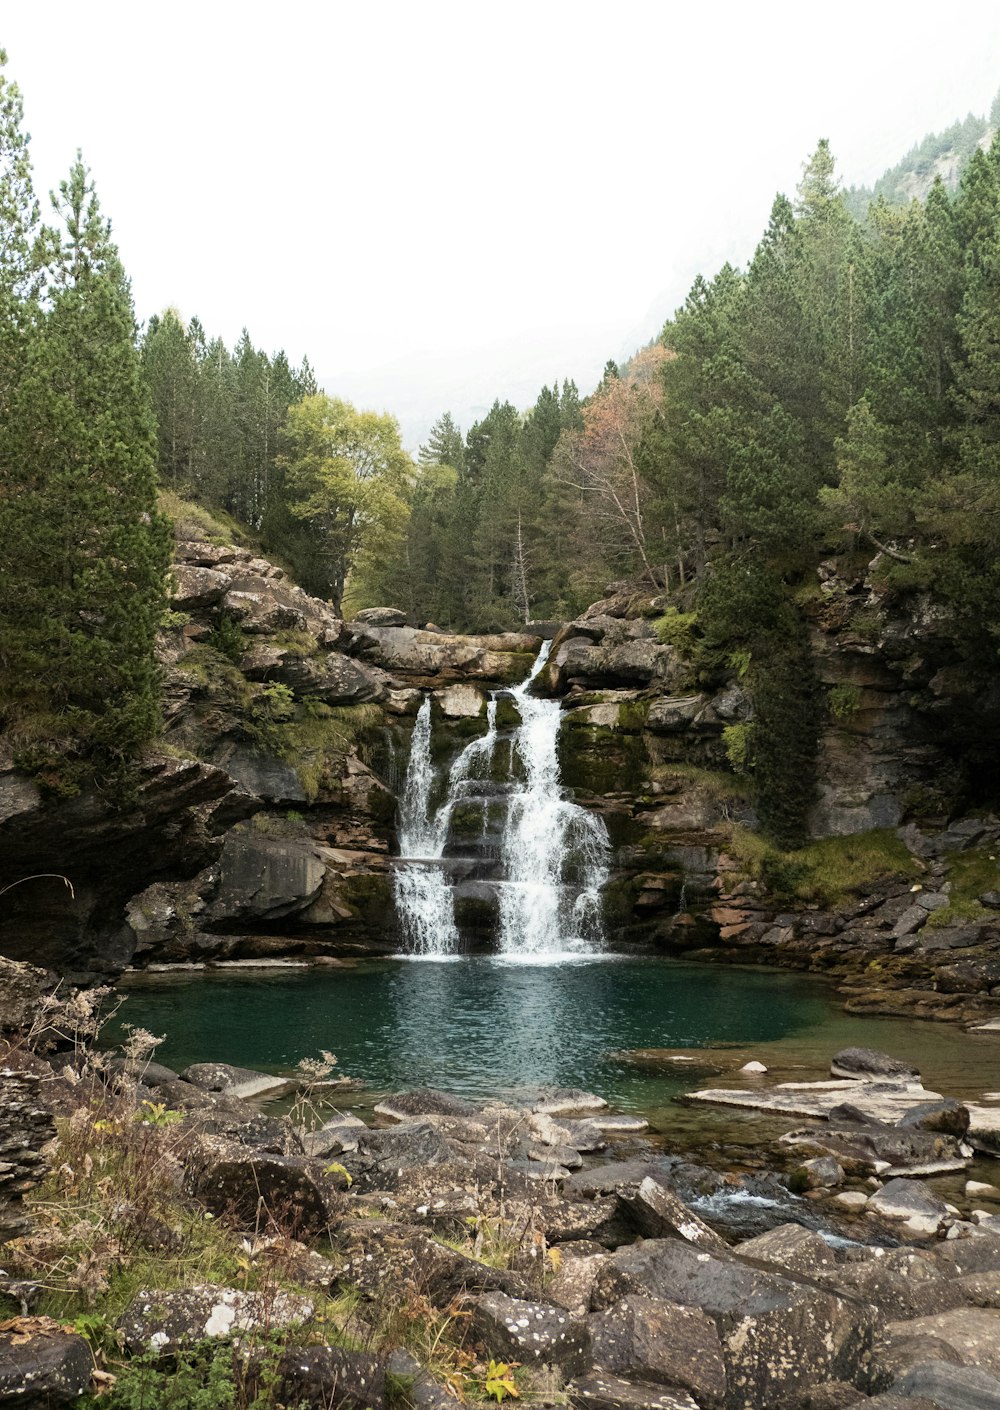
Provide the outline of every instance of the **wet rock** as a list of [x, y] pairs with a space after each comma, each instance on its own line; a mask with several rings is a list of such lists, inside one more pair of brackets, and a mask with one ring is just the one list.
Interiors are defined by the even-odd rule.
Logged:
[[556, 1116], [600, 1112], [605, 1110], [608, 1105], [607, 1101], [597, 1095], [578, 1088], [556, 1088], [545, 1094], [536, 1101], [533, 1107], [533, 1112]]
[[921, 1103], [907, 1111], [900, 1120], [899, 1125], [903, 1127], [917, 1127], [924, 1130], [962, 1137], [968, 1132], [970, 1124], [970, 1114], [967, 1107], [954, 1099], [946, 1099], [937, 1102]]
[[314, 1304], [307, 1299], [278, 1291], [267, 1294], [212, 1285], [200, 1285], [191, 1288], [171, 1291], [144, 1290], [138, 1293], [119, 1320], [118, 1327], [126, 1350], [133, 1356], [152, 1351], [162, 1352], [206, 1340], [232, 1337], [242, 1332], [261, 1332], [275, 1330], [306, 1322], [313, 1316]]
[[347, 1115], [340, 1115], [314, 1131], [302, 1133], [302, 1146], [305, 1154], [316, 1157], [328, 1157], [356, 1150], [360, 1132], [368, 1129], [365, 1123], [358, 1118]]
[[496, 1293], [489, 1293], [468, 1298], [466, 1304], [472, 1313], [470, 1327], [472, 1335], [486, 1350], [489, 1355], [505, 1361], [558, 1366], [566, 1377], [581, 1373], [591, 1365], [591, 1338], [586, 1324], [574, 1319], [565, 1310]]
[[594, 1373], [571, 1383], [567, 1388], [571, 1405], [579, 1410], [700, 1410], [694, 1401], [685, 1391], [631, 1381], [606, 1373]]
[[873, 1336], [874, 1311], [771, 1273], [749, 1267], [730, 1257], [718, 1257], [679, 1241], [648, 1240], [614, 1252], [599, 1271], [595, 1282], [594, 1303], [600, 1310], [631, 1294], [656, 1297], [701, 1309], [715, 1324], [722, 1344], [729, 1385], [727, 1403], [735, 1407], [781, 1404], [808, 1386], [832, 1376], [850, 1380], [859, 1375]]
[[623, 1196], [623, 1207], [627, 1216], [644, 1237], [655, 1238], [675, 1237], [709, 1250], [728, 1251], [725, 1242], [671, 1191], [648, 1175], [641, 1182], [634, 1196]]
[[183, 1080], [211, 1092], [217, 1092], [230, 1097], [242, 1098], [280, 1095], [296, 1085], [294, 1080], [222, 1063], [199, 1063], [187, 1067], [182, 1075]]
[[613, 1135], [620, 1135], [637, 1134], [649, 1128], [649, 1123], [645, 1118], [623, 1114], [599, 1113], [590, 1118], [591, 1124], [604, 1134]]
[[606, 1311], [592, 1316], [589, 1322], [595, 1363], [602, 1369], [622, 1373], [643, 1381], [683, 1388], [695, 1396], [700, 1407], [720, 1406], [726, 1394], [726, 1369], [715, 1323], [698, 1309], [655, 1298], [629, 1296]]
[[922, 1182], [895, 1177], [869, 1199], [868, 1207], [885, 1218], [902, 1223], [908, 1233], [927, 1236], [936, 1235], [948, 1217], [947, 1206]]
[[796, 1224], [784, 1224], [739, 1244], [734, 1251], [740, 1256], [781, 1268], [795, 1274], [811, 1276], [819, 1269], [835, 1267], [835, 1261], [832, 1251], [821, 1236]]
[[386, 1405], [386, 1365], [383, 1359], [369, 1353], [327, 1345], [288, 1348], [279, 1357], [276, 1365], [258, 1356], [252, 1358], [245, 1374], [244, 1389], [248, 1402], [258, 1395], [275, 1396], [277, 1404], [293, 1406], [298, 1410], [383, 1410]]
[[919, 1080], [919, 1070], [910, 1064], [873, 1049], [850, 1047], [841, 1050], [833, 1057], [830, 1068], [832, 1076], [850, 1078], [886, 1078], [905, 1081]]
[[68, 1332], [50, 1318], [20, 1317], [6, 1323], [0, 1333], [0, 1406], [24, 1406], [26, 1410], [57, 1410], [61, 1407], [74, 1405], [89, 1388], [93, 1369], [93, 1360], [88, 1343], [83, 1337]]
[[429, 1115], [460, 1116], [473, 1116], [477, 1109], [472, 1103], [450, 1094], [433, 1089], [423, 1088], [395, 1094], [382, 1100], [373, 1108], [377, 1114], [388, 1116], [398, 1121], [409, 1122], [416, 1118]]
[[223, 1137], [207, 1135], [197, 1139], [185, 1160], [185, 1188], [216, 1215], [231, 1215], [249, 1227], [260, 1228], [270, 1219], [282, 1230], [297, 1235], [326, 1232], [340, 1216], [339, 1190], [344, 1180], [325, 1175], [321, 1163], [300, 1155], [280, 1155], [243, 1146]]
[[847, 1173], [854, 1175], [927, 1175], [962, 1171], [969, 1163], [955, 1138], [924, 1130], [917, 1126], [897, 1127], [874, 1122], [867, 1122], [856, 1127], [838, 1128], [810, 1128], [793, 1131], [782, 1138], [782, 1143], [833, 1156]]

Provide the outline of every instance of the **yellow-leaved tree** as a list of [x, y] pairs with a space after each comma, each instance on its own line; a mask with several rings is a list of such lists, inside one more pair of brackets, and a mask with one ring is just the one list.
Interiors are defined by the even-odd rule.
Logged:
[[367, 568], [394, 552], [403, 536], [409, 514], [408, 491], [414, 471], [413, 463], [401, 445], [398, 423], [391, 415], [357, 410], [350, 403], [318, 393], [291, 405], [283, 431], [287, 451], [277, 461], [284, 474], [288, 511], [309, 528], [313, 560], [321, 568], [310, 587], [324, 592], [340, 612], [350, 574], [364, 576]]

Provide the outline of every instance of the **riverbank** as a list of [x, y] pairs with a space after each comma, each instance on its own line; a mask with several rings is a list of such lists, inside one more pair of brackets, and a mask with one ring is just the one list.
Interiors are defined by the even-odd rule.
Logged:
[[[368, 1099], [364, 1118], [347, 1109], [360, 1099], [327, 1060], [307, 1062], [288, 1080], [210, 1060], [176, 1071], [150, 1059], [151, 1040], [135, 1031], [118, 1054], [64, 1042], [72, 1011], [49, 1007], [5, 1047], [3, 1121], [30, 1107], [20, 1190], [0, 1190], [23, 1227], [4, 1251], [4, 1292], [15, 1320], [0, 1327], [6, 1392], [35, 1375], [40, 1405], [80, 1404], [79, 1394], [100, 1387], [105, 1408], [196, 1405], [344, 1407], [362, 1410], [511, 1398], [608, 1410], [653, 1405], [671, 1410], [814, 1410], [819, 1404], [853, 1407], [890, 1388], [951, 1410], [959, 1392], [1000, 1393], [999, 1188], [973, 1160], [1000, 1167], [971, 1144], [983, 1119], [900, 1058], [858, 1049], [840, 1050], [825, 1081], [782, 1082], [786, 1072], [735, 1069], [741, 1049], [717, 1049], [711, 1102], [731, 1102], [735, 1091], [770, 1110], [752, 1153], [706, 1142], [703, 1161], [672, 1147], [670, 1129], [608, 1103], [605, 1093], [552, 1085], [475, 1099], [424, 1087]], [[677, 1053], [631, 1050], [633, 1062], [671, 1064]]]

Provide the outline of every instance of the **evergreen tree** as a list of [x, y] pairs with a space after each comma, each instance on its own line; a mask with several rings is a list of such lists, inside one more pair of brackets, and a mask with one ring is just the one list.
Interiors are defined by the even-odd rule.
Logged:
[[168, 526], [156, 510], [155, 430], [137, 348], [129, 288], [86, 169], [78, 157], [55, 202], [65, 229], [50, 235], [56, 254], [48, 307], [31, 331], [24, 374], [15, 392], [4, 460], [9, 474], [0, 567], [4, 629], [4, 711], [17, 736], [74, 740], [76, 750], [94, 751], [105, 760], [125, 758], [157, 730], [159, 714], [155, 635], [163, 612], [170, 547]]
[[446, 411], [434, 424], [430, 431], [427, 442], [420, 447], [418, 453], [418, 462], [422, 465], [450, 466], [457, 471], [461, 471], [464, 463], [464, 448], [461, 430], [456, 424], [450, 412]]

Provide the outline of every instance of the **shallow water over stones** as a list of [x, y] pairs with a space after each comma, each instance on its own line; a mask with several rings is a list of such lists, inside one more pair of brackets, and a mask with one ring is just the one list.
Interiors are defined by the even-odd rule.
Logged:
[[[964, 1033], [949, 1025], [845, 1015], [828, 984], [787, 973], [712, 967], [659, 958], [568, 958], [557, 964], [512, 963], [499, 956], [462, 956], [443, 961], [369, 960], [347, 968], [265, 972], [212, 970], [130, 977], [122, 1020], [168, 1036], [157, 1056], [174, 1067], [208, 1059], [286, 1072], [301, 1058], [327, 1048], [338, 1054], [340, 1072], [369, 1084], [350, 1104], [370, 1107], [385, 1092], [427, 1085], [467, 1097], [520, 1096], [543, 1085], [582, 1086], [602, 1094], [617, 1110], [642, 1112], [669, 1143], [691, 1146], [706, 1138], [753, 1145], [789, 1123], [758, 1112], [678, 1107], [672, 1098], [697, 1087], [765, 1084], [826, 1078], [831, 1054], [848, 1045], [872, 1046], [919, 1065], [926, 1087], [972, 1100], [1000, 1089], [1000, 1035]], [[770, 1070], [763, 1078], [738, 1072], [749, 1057], [759, 1059]]]

